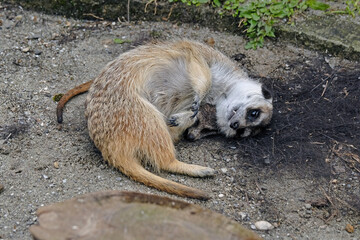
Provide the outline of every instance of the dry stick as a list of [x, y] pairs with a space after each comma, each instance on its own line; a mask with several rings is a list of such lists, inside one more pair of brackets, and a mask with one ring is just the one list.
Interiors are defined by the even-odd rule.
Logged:
[[261, 194], [265, 195], [261, 188], [256, 180], [255, 179], [255, 183]]
[[127, 5], [127, 21], [130, 22], [130, 0], [128, 0]]
[[13, 134], [11, 133], [4, 139], [3, 144], [7, 143], [7, 142], [11, 136]]
[[323, 91], [321, 95], [321, 97], [323, 97], [325, 93], [326, 89], [327, 91], [328, 84], [328, 80], [327, 80]]
[[330, 203], [333, 208], [334, 206], [335, 211], [336, 212], [332, 213], [330, 217], [325, 220], [325, 223], [327, 223], [331, 220], [336, 216], [338, 215], [338, 210], [337, 208], [331, 199], [330, 196], [328, 196], [323, 188], [321, 188], [322, 191], [325, 196]]
[[173, 11], [173, 9], [175, 5], [176, 4], [172, 4], [171, 9], [170, 7], [170, 11], [167, 17], [163, 19], [166, 21], [169, 19]]
[[[340, 154], [339, 155], [338, 151], [335, 150], [335, 145], [332, 150], [333, 153], [338, 157], [345, 162], [352, 165], [350, 167], [354, 168], [356, 171], [360, 173], [360, 169], [358, 169], [355, 165], [353, 161], [350, 161], [346, 159]], [[356, 158], [355, 161], [357, 161]], [[352, 158], [354, 158], [353, 156]]]
[[347, 202], [343, 200], [338, 198], [339, 197], [335, 197], [336, 199], [337, 200], [346, 206], [351, 209], [355, 212], [358, 211], [348, 203]]
[[274, 158], [275, 154], [275, 136], [273, 133], [272, 142], [272, 155]]
[[245, 193], [245, 198], [248, 205], [250, 204], [249, 201], [249, 200], [246, 190]]
[[104, 18], [99, 17], [91, 13], [82, 14], [85, 16], [90, 16], [95, 18], [96, 19], [102, 20], [103, 22]]
[[154, 15], [156, 15], [157, 9], [157, 4], [158, 6], [157, 1], [158, 0], [151, 0], [147, 2], [145, 6], [144, 11], [146, 14], [148, 5], [150, 5], [152, 3], [156, 4], [155, 5], [154, 11]]

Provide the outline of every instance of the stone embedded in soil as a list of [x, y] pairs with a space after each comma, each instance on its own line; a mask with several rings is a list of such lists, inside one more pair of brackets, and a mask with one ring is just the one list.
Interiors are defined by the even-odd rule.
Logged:
[[244, 212], [239, 212], [239, 214], [242, 220], [244, 220], [248, 219], [248, 214]]
[[351, 224], [347, 224], [345, 228], [346, 231], [350, 233], [353, 233], [354, 232], [354, 228]]
[[56, 169], [60, 168], [59, 167], [59, 163], [58, 162], [54, 162], [53, 164]]
[[124, 239], [143, 239], [145, 235], [147, 239], [168, 239], [171, 234], [171, 239], [233, 239], [244, 240], [248, 239], [257, 240], [261, 238], [251, 231], [243, 227], [238, 223], [219, 214], [192, 204], [160, 196], [131, 192], [111, 191], [88, 194], [73, 199], [43, 207], [37, 210], [38, 220], [38, 224], [30, 227], [30, 231], [36, 240], [55, 239], [61, 240], [82, 238], [80, 239], [119, 239], [119, 235]]
[[4, 187], [4, 185], [0, 184], [0, 193], [3, 191]]
[[222, 173], [227, 173], [228, 169], [227, 171], [227, 168], [222, 168], [220, 169]]
[[256, 229], [264, 231], [273, 229], [275, 227], [272, 224], [266, 221], [259, 221], [255, 223], [255, 225]]

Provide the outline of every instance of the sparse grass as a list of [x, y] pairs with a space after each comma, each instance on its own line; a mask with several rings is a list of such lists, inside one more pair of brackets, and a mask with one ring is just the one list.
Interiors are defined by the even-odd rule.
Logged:
[[[247, 37], [248, 37], [248, 41], [245, 47], [247, 49], [255, 49], [263, 46], [264, 40], [267, 37], [275, 37], [273, 25], [284, 19], [290, 20], [294, 15], [305, 11], [306, 9], [310, 8], [317, 10], [325, 11], [329, 9], [330, 5], [316, 0], [167, 0], [170, 2], [181, 2], [185, 4], [199, 6], [202, 4], [209, 4], [218, 9], [221, 15], [226, 14], [224, 13], [230, 14], [235, 18], [239, 19], [239, 27], [243, 27]], [[343, 10], [338, 10], [328, 11], [328, 13], [335, 14], [347, 14], [353, 16], [360, 13], [360, 0], [346, 0], [346, 8]]]

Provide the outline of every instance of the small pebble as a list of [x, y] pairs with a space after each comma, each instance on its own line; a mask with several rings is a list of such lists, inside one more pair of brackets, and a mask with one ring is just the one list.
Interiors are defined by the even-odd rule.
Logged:
[[4, 185], [0, 184], [0, 193], [3, 191], [4, 187]]
[[255, 225], [256, 229], [266, 231], [266, 230], [270, 230], [274, 228], [274, 226], [270, 223], [266, 221], [259, 221], [255, 223]]
[[220, 169], [222, 173], [226, 173], [228, 171], [227, 168], [222, 168]]
[[224, 194], [220, 194], [218, 195], [220, 198], [224, 197]]
[[309, 203], [305, 204], [305, 208], [308, 209], [308, 210], [312, 208], [311, 204], [307, 204]]
[[16, 22], [17, 21], [21, 21], [23, 17], [22, 15], [19, 15], [15, 17]]
[[42, 53], [42, 51], [38, 50], [36, 50], [34, 51], [35, 55], [41, 55]]
[[350, 233], [353, 233], [354, 232], [354, 228], [351, 224], [347, 224], [345, 228], [346, 231]]
[[58, 162], [54, 162], [54, 166], [57, 170], [59, 167], [59, 163]]
[[239, 212], [239, 214], [242, 220], [244, 220], [248, 217], [247, 213], [243, 212]]
[[26, 48], [22, 48], [22, 52], [26, 53], [30, 51], [30, 48], [28, 47], [24, 47]]
[[251, 229], [255, 230], [256, 228], [256, 226], [252, 224], [250, 226]]
[[318, 228], [322, 229], [326, 229], [327, 225], [322, 225]]

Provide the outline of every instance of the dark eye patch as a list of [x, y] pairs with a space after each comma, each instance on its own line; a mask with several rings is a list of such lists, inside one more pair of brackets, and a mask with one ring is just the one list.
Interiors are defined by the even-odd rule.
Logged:
[[255, 121], [260, 115], [261, 114], [261, 110], [257, 109], [251, 109], [249, 110], [248, 110], [246, 118], [251, 121]]

